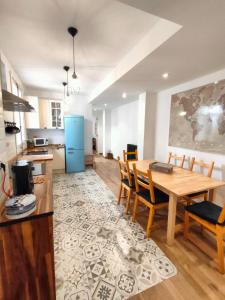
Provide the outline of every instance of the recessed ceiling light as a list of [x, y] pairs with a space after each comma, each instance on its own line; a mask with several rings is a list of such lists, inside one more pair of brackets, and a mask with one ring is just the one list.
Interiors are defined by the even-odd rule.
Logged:
[[127, 97], [127, 93], [125, 92], [122, 93], [122, 98], [126, 99], [125, 98]]
[[104, 106], [106, 107], [107, 105], [105, 102]]
[[187, 115], [187, 112], [183, 111], [179, 113], [180, 116], [184, 116]]
[[168, 79], [169, 74], [167, 73], [165, 73], [161, 76], [166, 79], [167, 77]]
[[215, 81], [214, 84], [218, 84], [218, 81]]

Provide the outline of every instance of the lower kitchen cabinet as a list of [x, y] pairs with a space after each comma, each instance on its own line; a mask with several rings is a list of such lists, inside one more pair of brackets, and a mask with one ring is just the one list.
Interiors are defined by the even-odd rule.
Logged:
[[0, 300], [56, 300], [55, 285], [53, 233], [53, 217], [50, 215], [14, 224], [13, 223], [7, 226], [0, 227], [0, 261], [1, 265], [0, 272]]
[[65, 168], [65, 152], [64, 148], [57, 148], [53, 149], [53, 170], [63, 170], [64, 172]]

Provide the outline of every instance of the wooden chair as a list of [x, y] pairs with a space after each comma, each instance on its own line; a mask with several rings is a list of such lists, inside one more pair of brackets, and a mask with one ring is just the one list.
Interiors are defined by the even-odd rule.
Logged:
[[[128, 152], [124, 150], [123, 151], [123, 157], [124, 161], [137, 161], [138, 159], [138, 153], [136, 149], [134, 152]], [[128, 158], [131, 154], [133, 158]]]
[[[202, 162], [198, 161], [197, 162], [195, 158], [192, 158], [190, 165], [189, 171], [193, 171], [195, 165], [196, 165], [201, 169], [207, 169], [207, 176], [210, 177], [212, 176], [212, 174], [214, 166], [214, 161], [209, 164]], [[185, 197], [186, 200], [188, 205], [193, 202], [194, 199], [197, 199], [203, 197], [206, 202], [208, 199], [208, 190], [200, 192], [191, 194]]]
[[140, 202], [150, 209], [149, 214], [146, 232], [148, 239], [150, 236], [151, 230], [153, 222], [155, 212], [157, 209], [161, 209], [167, 206], [169, 201], [169, 196], [163, 192], [153, 186], [152, 177], [151, 171], [149, 169], [147, 173], [145, 173], [141, 171], [136, 168], [136, 164], [134, 162], [133, 167], [135, 182], [136, 194], [134, 207], [133, 212], [133, 221], [137, 220], [136, 219], [136, 213], [138, 205], [138, 202]]
[[168, 162], [166, 163], [170, 164], [172, 159], [174, 160], [173, 166], [174, 165], [176, 165], [176, 162], [179, 161], [180, 163], [178, 166], [178, 167], [183, 168], [183, 167], [185, 160], [185, 155], [180, 156], [176, 156], [178, 155], [171, 153], [173, 152], [170, 152], [168, 158]]
[[225, 273], [224, 264], [224, 258], [223, 239], [225, 232], [225, 204], [223, 208], [211, 202], [207, 201], [202, 202], [187, 206], [185, 211], [184, 226], [184, 236], [187, 240], [189, 237], [189, 224], [190, 218], [197, 222], [203, 227], [216, 235], [217, 245], [217, 253], [218, 257], [219, 271], [223, 274]]
[[120, 192], [119, 190], [118, 204], [120, 204], [120, 201], [122, 197], [122, 193], [126, 194], [126, 190], [127, 192], [127, 196], [124, 197], [127, 198], [126, 208], [125, 213], [127, 214], [129, 210], [130, 206], [130, 201], [132, 193], [135, 189], [134, 180], [131, 175], [131, 174], [128, 161], [122, 161], [121, 162], [120, 157], [117, 158], [118, 161], [121, 179]]

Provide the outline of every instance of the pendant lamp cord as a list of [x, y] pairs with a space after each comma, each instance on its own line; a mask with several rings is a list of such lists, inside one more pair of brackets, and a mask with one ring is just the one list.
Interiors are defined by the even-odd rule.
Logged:
[[68, 83], [68, 70], [67, 72], [67, 95], [69, 98], [69, 94]]
[[74, 36], [73, 39], [73, 60], [74, 74], [75, 72], [75, 53], [74, 40]]

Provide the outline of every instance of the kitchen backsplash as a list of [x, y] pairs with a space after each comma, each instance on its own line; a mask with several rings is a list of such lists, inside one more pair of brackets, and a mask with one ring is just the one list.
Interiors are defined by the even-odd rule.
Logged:
[[62, 129], [27, 129], [27, 135], [28, 139], [31, 139], [35, 137], [44, 137], [48, 138], [49, 144], [64, 144], [64, 130]]

